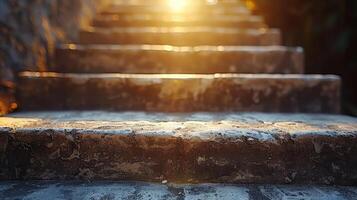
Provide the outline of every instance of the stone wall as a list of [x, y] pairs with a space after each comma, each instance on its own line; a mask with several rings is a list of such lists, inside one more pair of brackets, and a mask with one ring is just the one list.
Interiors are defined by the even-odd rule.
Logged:
[[[51, 64], [52, 56], [56, 45], [63, 42], [76, 40], [77, 34], [80, 27], [87, 26], [89, 21], [96, 11], [106, 5], [109, 0], [0, 0], [0, 99], [3, 93], [8, 93], [8, 90], [13, 90], [13, 84], [16, 72], [22, 70], [46, 70]], [[7, 104], [6, 100], [5, 102], [0, 100], [0, 111], [2, 110], [3, 104]]]
[[27, 69], [32, 70], [45, 70], [51, 63], [51, 57], [56, 44], [69, 40], [75, 40], [79, 28], [87, 25], [89, 20], [95, 13], [96, 10], [105, 5], [108, 0], [0, 0], [0, 62], [1, 76], [2, 80], [13, 80], [13, 75], [12, 71]]

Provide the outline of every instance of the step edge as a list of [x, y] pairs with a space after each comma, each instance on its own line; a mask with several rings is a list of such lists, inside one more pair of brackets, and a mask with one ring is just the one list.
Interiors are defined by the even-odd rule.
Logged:
[[295, 80], [317, 80], [336, 81], [340, 82], [341, 80], [340, 76], [336, 75], [304, 74], [243, 74], [227, 73], [205, 74], [134, 74], [112, 73], [99, 73], [95, 74], [89, 73], [69, 73], [47, 72], [23, 71], [18, 73], [18, 77], [29, 78], [100, 78], [107, 78], [144, 79], [260, 79]]
[[201, 51], [216, 52], [257, 52], [286, 51], [300, 53], [304, 52], [303, 48], [299, 46], [293, 47], [289, 47], [280, 45], [264, 46], [232, 46], [222, 45], [218, 46], [212, 45], [187, 46], [162, 45], [150, 45], [144, 44], [132, 45], [110, 44], [88, 44], [72, 43], [63, 44], [57, 45], [56, 49], [63, 50], [80, 50], [78, 51], [95, 50], [99, 51], [101, 50], [110, 51], [133, 50], [138, 51], [136, 50], [151, 51], [162, 51], [185, 52], [197, 52]]

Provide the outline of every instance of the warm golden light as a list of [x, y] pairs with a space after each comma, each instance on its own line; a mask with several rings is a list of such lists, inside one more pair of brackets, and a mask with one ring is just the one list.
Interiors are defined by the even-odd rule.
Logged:
[[172, 10], [177, 12], [178, 11], [183, 11], [187, 5], [188, 1], [186, 0], [167, 0], [170, 2], [168, 2], [170, 7]]
[[211, 5], [216, 4], [217, 4], [217, 0], [207, 0], [208, 5], [209, 4], [213, 4]]
[[256, 10], [256, 5], [253, 1], [249, 0], [247, 1], [246, 2], [246, 6], [247, 6], [249, 10]]

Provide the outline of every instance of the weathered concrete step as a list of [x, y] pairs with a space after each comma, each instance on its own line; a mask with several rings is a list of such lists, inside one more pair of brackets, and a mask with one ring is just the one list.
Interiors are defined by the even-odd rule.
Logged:
[[175, 184], [156, 184], [144, 182], [90, 182], [68, 181], [34, 181], [28, 182], [14, 181], [12, 182], [4, 182], [0, 183], [0, 198], [4, 200], [27, 199], [36, 200], [45, 199], [62, 200], [60, 199], [81, 200], [158, 200], [197, 200], [201, 199], [210, 200], [274, 200], [288, 199], [333, 200], [353, 200], [357, 199], [357, 187], [328, 186], [324, 186], [274, 185], [240, 185], [206, 184], [193, 185]]
[[180, 182], [260, 183], [332, 184], [353, 185], [357, 184], [357, 119], [338, 115], [274, 114], [248, 113], [222, 113], [218, 114], [196, 113], [183, 115], [158, 113], [154, 114], [130, 113], [81, 112], [17, 113], [0, 119], [1, 167], [0, 179], [5, 180], [51, 179], [116, 180], [132, 180]]
[[70, 44], [60, 46], [56, 51], [56, 61], [54, 70], [58, 72], [70, 72], [75, 73], [79, 72], [90, 73], [188, 73], [239, 73], [284, 73], [299, 74], [304, 72], [304, 58], [302, 48], [290, 48], [278, 46], [256, 46], [252, 47], [236, 46], [210, 46], [180, 47], [160, 45], [81, 45]]
[[171, 16], [173, 15], [162, 17], [164, 16], [146, 15], [136, 15], [122, 16], [122, 17], [114, 15], [100, 15], [95, 18], [93, 22], [93, 26], [100, 27], [143, 27], [147, 26], [156, 27], [168, 27], [203, 26], [229, 27], [250, 28], [265, 28], [267, 27], [263, 21], [262, 17], [252, 16], [244, 17], [236, 16], [218, 16], [207, 18], [209, 17], [197, 16]]
[[25, 110], [68, 109], [99, 109], [122, 110], [157, 111], [179, 112], [198, 111], [253, 111], [276, 112], [314, 112], [335, 113], [339, 112], [340, 104], [340, 80], [337, 76], [293, 75], [224, 74], [206, 75], [172, 74], [71, 74], [50, 73], [24, 72], [19, 75], [18, 98], [20, 108]]
[[192, 5], [176, 9], [175, 7], [171, 7], [168, 5], [142, 5], [136, 4], [138, 5], [114, 5], [110, 6], [105, 10], [99, 13], [105, 15], [119, 15], [121, 16], [141, 13], [142, 14], [165, 15], [171, 15], [175, 14], [184, 15], [191, 15], [196, 16], [203, 15], [207, 16], [208, 15], [229, 15], [242, 16], [246, 16], [251, 14], [247, 8], [243, 6], [237, 6], [228, 4], [227, 6], [221, 4], [217, 5], [196, 5], [198, 6]]
[[165, 45], [187, 46], [208, 45], [281, 45], [281, 35], [279, 30], [275, 29], [244, 29], [224, 28], [202, 27], [177, 27], [173, 28], [161, 27], [153, 27], [147, 28], [113, 28], [109, 29], [105, 28], [92, 28], [80, 31], [80, 43], [85, 44], [142, 44]]

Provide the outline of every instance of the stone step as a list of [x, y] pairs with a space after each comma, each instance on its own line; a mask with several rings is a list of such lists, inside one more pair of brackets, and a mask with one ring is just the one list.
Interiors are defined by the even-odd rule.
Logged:
[[0, 119], [0, 131], [1, 154], [0, 176], [1, 180], [108, 180], [132, 180], [191, 183], [209, 182], [222, 183], [259, 183], [281, 184], [285, 183], [304, 184], [326, 184], [355, 185], [357, 181], [357, 119], [343, 116], [332, 115], [238, 113], [194, 113], [185, 115], [157, 113], [128, 113], [82, 112], [16, 113]]
[[134, 5], [112, 5], [108, 7], [109, 8], [104, 10], [99, 14], [106, 15], [116, 15], [120, 16], [136, 14], [140, 13], [141, 14], [164, 15], [189, 15], [198, 16], [219, 15], [223, 15], [244, 16], [251, 15], [251, 13], [245, 6], [228, 4], [224, 5], [221, 4], [217, 5], [190, 5], [183, 7], [172, 7], [169, 5], [143, 5], [138, 4]]
[[327, 186], [319, 186], [313, 185], [309, 186], [293, 185], [237, 185], [215, 184], [157, 184], [145, 182], [103, 182], [57, 181], [13, 181], [11, 182], [4, 182], [0, 183], [0, 198], [4, 200], [27, 199], [36, 200], [45, 199], [62, 200], [60, 199], [83, 200], [155, 200], [159, 199], [166, 200], [197, 200], [201, 199], [210, 200], [274, 200], [288, 199], [293, 200], [297, 199], [326, 200], [330, 199], [337, 200], [353, 200], [357, 199], [357, 187]]
[[207, 46], [185, 47], [179, 47], [163, 45], [85, 45], [67, 44], [57, 48], [55, 57], [56, 61], [54, 70], [58, 72], [81, 73], [159, 73], [203, 73], [280, 73], [284, 74], [289, 73], [296, 74], [300, 74], [304, 72], [304, 58], [302, 48], [290, 48], [279, 46], [253, 46], [249, 47], [239, 46]]
[[[174, 4], [175, 2], [175, 0], [117, 0], [110, 6], [108, 6], [109, 8], [113, 6], [112, 5], [118, 6], [123, 5], [161, 5]], [[240, 0], [196, 0], [187, 2], [184, 3], [188, 3], [191, 5], [199, 6], [206, 5], [220, 5], [227, 6], [231, 5], [240, 6], [245, 6], [246, 4]]]
[[80, 31], [80, 44], [141, 44], [164, 45], [189, 46], [208, 45], [266, 45], [281, 45], [281, 34], [279, 30], [275, 29], [262, 29], [258, 30], [252, 29], [217, 28], [207, 27], [177, 27], [173, 28], [157, 27], [152, 27], [150, 28], [147, 27], [143, 28], [88, 28], [90, 29]]
[[218, 16], [211, 18], [200, 16], [170, 16], [162, 17], [164, 16], [146, 15], [141, 15], [134, 15], [124, 16], [120, 17], [115, 15], [101, 15], [96, 17], [93, 22], [92, 25], [96, 27], [149, 27], [180, 27], [201, 26], [229, 27], [250, 28], [254, 29], [265, 28], [267, 27], [263, 21], [262, 17], [254, 16], [243, 17], [227, 16]]
[[85, 110], [90, 109], [157, 111], [174, 112], [207, 111], [253, 111], [276, 112], [309, 112], [338, 113], [340, 108], [340, 79], [335, 76], [303, 75], [229, 74], [201, 75], [179, 74], [72, 74], [29, 72], [24, 72], [19, 75], [18, 95], [19, 105], [23, 110], [40, 110], [53, 109], [57, 110], [68, 109], [74, 109]]

